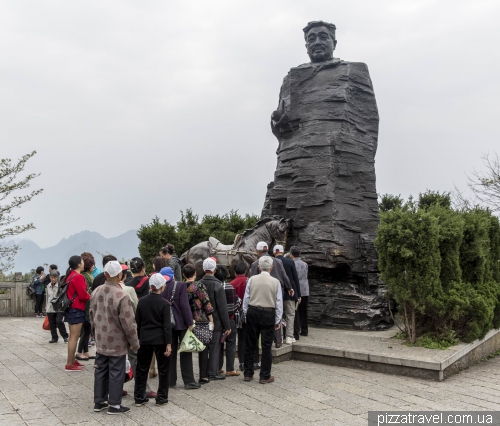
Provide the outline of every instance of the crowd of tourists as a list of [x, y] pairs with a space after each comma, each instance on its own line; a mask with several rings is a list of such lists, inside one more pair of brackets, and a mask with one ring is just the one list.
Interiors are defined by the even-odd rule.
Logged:
[[[244, 381], [252, 381], [255, 373], [259, 369], [259, 383], [266, 384], [274, 381], [271, 371], [273, 342], [278, 349], [284, 344], [292, 344], [302, 336], [307, 336], [308, 265], [300, 259], [300, 248], [292, 245], [289, 256], [285, 256], [283, 246], [275, 245], [270, 257], [268, 243], [258, 242], [256, 249], [258, 258], [249, 268], [245, 262], [236, 262], [232, 265], [234, 278], [230, 281], [228, 268], [211, 257], [204, 260], [202, 277], [193, 264], [181, 264], [172, 245], [167, 244], [152, 261], [153, 274], [147, 275], [145, 260], [137, 257], [121, 264], [113, 254], [104, 256], [102, 262], [103, 270], [99, 269], [92, 254], [87, 252], [70, 257], [67, 272], [62, 277], [56, 265], [50, 265], [48, 275], [42, 267], [37, 268], [33, 284], [35, 300], [35, 316], [46, 318], [42, 311], [44, 299], [51, 335], [50, 343], [57, 343], [60, 335], [68, 348], [65, 372], [81, 372], [87, 366], [94, 366], [94, 411], [107, 410], [107, 414], [122, 414], [131, 409], [122, 405], [122, 397], [127, 395], [123, 384], [133, 377], [135, 406], [139, 407], [154, 399], [157, 405], [167, 404], [169, 389], [177, 386], [177, 357], [179, 357], [181, 378], [185, 389], [195, 390], [214, 381], [243, 375]], [[201, 344], [199, 350], [187, 351], [181, 348], [186, 335]], [[61, 312], [54, 309], [54, 300], [61, 297], [63, 291], [69, 306]], [[194, 379], [193, 352], [198, 352], [198, 380]], [[158, 376], [158, 388], [155, 392], [149, 387], [148, 379]], [[95, 356], [88, 349], [95, 345]]]

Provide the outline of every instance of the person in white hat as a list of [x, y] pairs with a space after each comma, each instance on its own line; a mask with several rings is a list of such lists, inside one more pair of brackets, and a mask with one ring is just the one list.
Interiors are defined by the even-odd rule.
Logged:
[[200, 372], [200, 384], [204, 384], [211, 380], [223, 380], [227, 377], [219, 372], [220, 341], [223, 333], [227, 335], [231, 334], [231, 326], [227, 306], [227, 301], [223, 285], [214, 275], [216, 268], [216, 262], [214, 258], [208, 258], [203, 261], [204, 276], [200, 281], [206, 288], [208, 296], [214, 310], [212, 313], [214, 324], [213, 336], [211, 341], [208, 346], [208, 364], [207, 375], [202, 376], [202, 372]]
[[168, 382], [172, 337], [170, 315], [170, 305], [161, 295], [166, 282], [165, 277], [159, 273], [154, 273], [148, 281], [152, 292], [139, 300], [136, 313], [137, 330], [140, 343], [140, 348], [137, 355], [137, 376], [135, 380], [134, 397], [136, 406], [142, 406], [149, 401], [146, 395], [146, 384], [153, 354], [155, 353], [158, 365], [159, 383], [156, 399], [156, 405], [163, 405], [168, 402]]
[[[270, 272], [271, 276], [279, 280], [280, 281], [282, 290], [287, 292], [291, 296], [293, 297], [294, 291], [292, 287], [282, 263], [280, 259], [273, 258], [273, 267]], [[263, 241], [257, 243], [256, 250], [258, 257], [260, 257], [269, 255], [268, 251], [269, 247], [267, 243]], [[275, 331], [275, 335], [274, 339], [276, 348], [280, 348], [282, 345], [282, 332], [281, 327]], [[258, 261], [257, 259], [256, 261], [252, 263], [250, 270], [250, 277], [257, 275], [260, 273]]]
[[93, 291], [90, 302], [91, 333], [95, 336], [96, 346], [96, 364], [94, 386], [94, 411], [101, 411], [107, 408], [109, 414], [122, 414], [128, 412], [130, 409], [121, 405], [125, 375], [126, 356], [130, 348], [136, 352], [139, 348], [139, 344], [133, 306], [129, 297], [123, 290], [120, 284], [122, 276], [122, 266], [116, 261], [109, 261], [104, 268], [106, 282]]
[[273, 253], [275, 257], [281, 261], [294, 291], [293, 297], [284, 291], [283, 296], [283, 307], [286, 320], [286, 337], [285, 344], [293, 344], [296, 340], [294, 336], [295, 313], [297, 305], [300, 301], [301, 294], [300, 293], [300, 286], [296, 268], [293, 260], [284, 257], [284, 249], [282, 245], [275, 245], [273, 248]]

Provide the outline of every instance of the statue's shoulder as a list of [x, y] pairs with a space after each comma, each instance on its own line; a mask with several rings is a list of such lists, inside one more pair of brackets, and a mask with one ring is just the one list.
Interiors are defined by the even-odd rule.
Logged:
[[334, 58], [333, 60], [325, 62], [317, 63], [305, 63], [291, 69], [289, 73], [294, 70], [298, 70], [320, 68], [327, 68], [344, 67], [349, 70], [355, 70], [359, 71], [368, 72], [368, 68], [366, 64], [362, 62], [353, 62], [342, 60], [338, 58]]

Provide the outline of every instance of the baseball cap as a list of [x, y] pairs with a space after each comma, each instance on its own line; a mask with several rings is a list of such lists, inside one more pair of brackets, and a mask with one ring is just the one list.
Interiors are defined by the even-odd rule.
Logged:
[[123, 271], [130, 269], [127, 267], [129, 266], [125, 264], [121, 264], [121, 267]]
[[149, 279], [149, 283], [150, 287], [152, 287], [156, 290], [158, 290], [164, 286], [166, 282], [166, 278], [160, 273], [154, 273]]
[[260, 242], [258, 242], [256, 248], [259, 251], [263, 251], [268, 250], [268, 244], [266, 242], [262, 241]]
[[216, 261], [212, 258], [208, 258], [203, 261], [203, 270], [206, 271], [211, 271], [211, 272], [215, 271], [216, 267]]
[[118, 261], [109, 261], [104, 267], [104, 272], [108, 273], [110, 277], [116, 277], [118, 274], [122, 272], [122, 265], [120, 265]]
[[273, 253], [280, 252], [284, 253], [284, 249], [282, 245], [275, 245], [273, 249]]
[[161, 269], [159, 273], [165, 278], [166, 282], [170, 282], [173, 279], [174, 275], [173, 269], [169, 267], [165, 267]]

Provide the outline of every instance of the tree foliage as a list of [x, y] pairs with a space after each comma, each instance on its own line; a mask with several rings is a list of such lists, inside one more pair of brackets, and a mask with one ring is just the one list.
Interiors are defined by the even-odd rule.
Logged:
[[179, 256], [193, 246], [203, 241], [207, 241], [210, 236], [217, 238], [224, 244], [233, 244], [236, 234], [242, 233], [245, 230], [253, 227], [258, 220], [258, 216], [246, 214], [245, 216], [239, 215], [237, 211], [233, 210], [228, 213], [221, 215], [204, 215], [201, 220], [197, 214], [193, 213], [192, 209], [187, 209], [186, 212], [181, 211], [181, 218], [174, 226], [165, 220], [163, 222], [156, 216], [149, 225], [141, 225], [137, 234], [140, 240], [139, 251], [141, 256], [145, 261], [148, 268], [151, 268], [151, 260], [158, 255], [160, 249], [167, 244], [173, 244]]
[[[19, 208], [25, 203], [29, 201], [35, 196], [41, 193], [43, 189], [34, 190], [25, 195], [15, 195], [21, 191], [30, 187], [31, 183], [40, 174], [29, 174], [18, 179], [18, 175], [23, 172], [28, 160], [36, 154], [36, 150], [28, 154], [24, 155], [21, 159], [14, 163], [9, 158], [0, 159], [0, 241], [6, 238], [19, 235], [30, 229], [34, 229], [34, 225], [31, 223], [24, 225], [12, 225], [20, 219], [12, 214], [15, 209]], [[16, 244], [11, 246], [0, 245], [0, 271], [6, 271], [11, 269], [13, 260], [19, 248]]]
[[474, 169], [468, 177], [468, 185], [475, 195], [478, 201], [495, 212], [500, 212], [500, 155], [496, 154], [488, 154], [481, 156], [486, 170], [483, 172], [479, 172]]
[[389, 291], [397, 303], [404, 323], [405, 331], [411, 343], [416, 343], [418, 337], [432, 335], [437, 337], [449, 335], [456, 336], [466, 341], [482, 338], [490, 329], [500, 327], [500, 225], [498, 219], [488, 210], [477, 207], [463, 210], [454, 210], [451, 203], [450, 194], [428, 191], [419, 195], [419, 200], [397, 203], [387, 210], [387, 202], [381, 212], [381, 220], [376, 241], [382, 280], [388, 285]]

